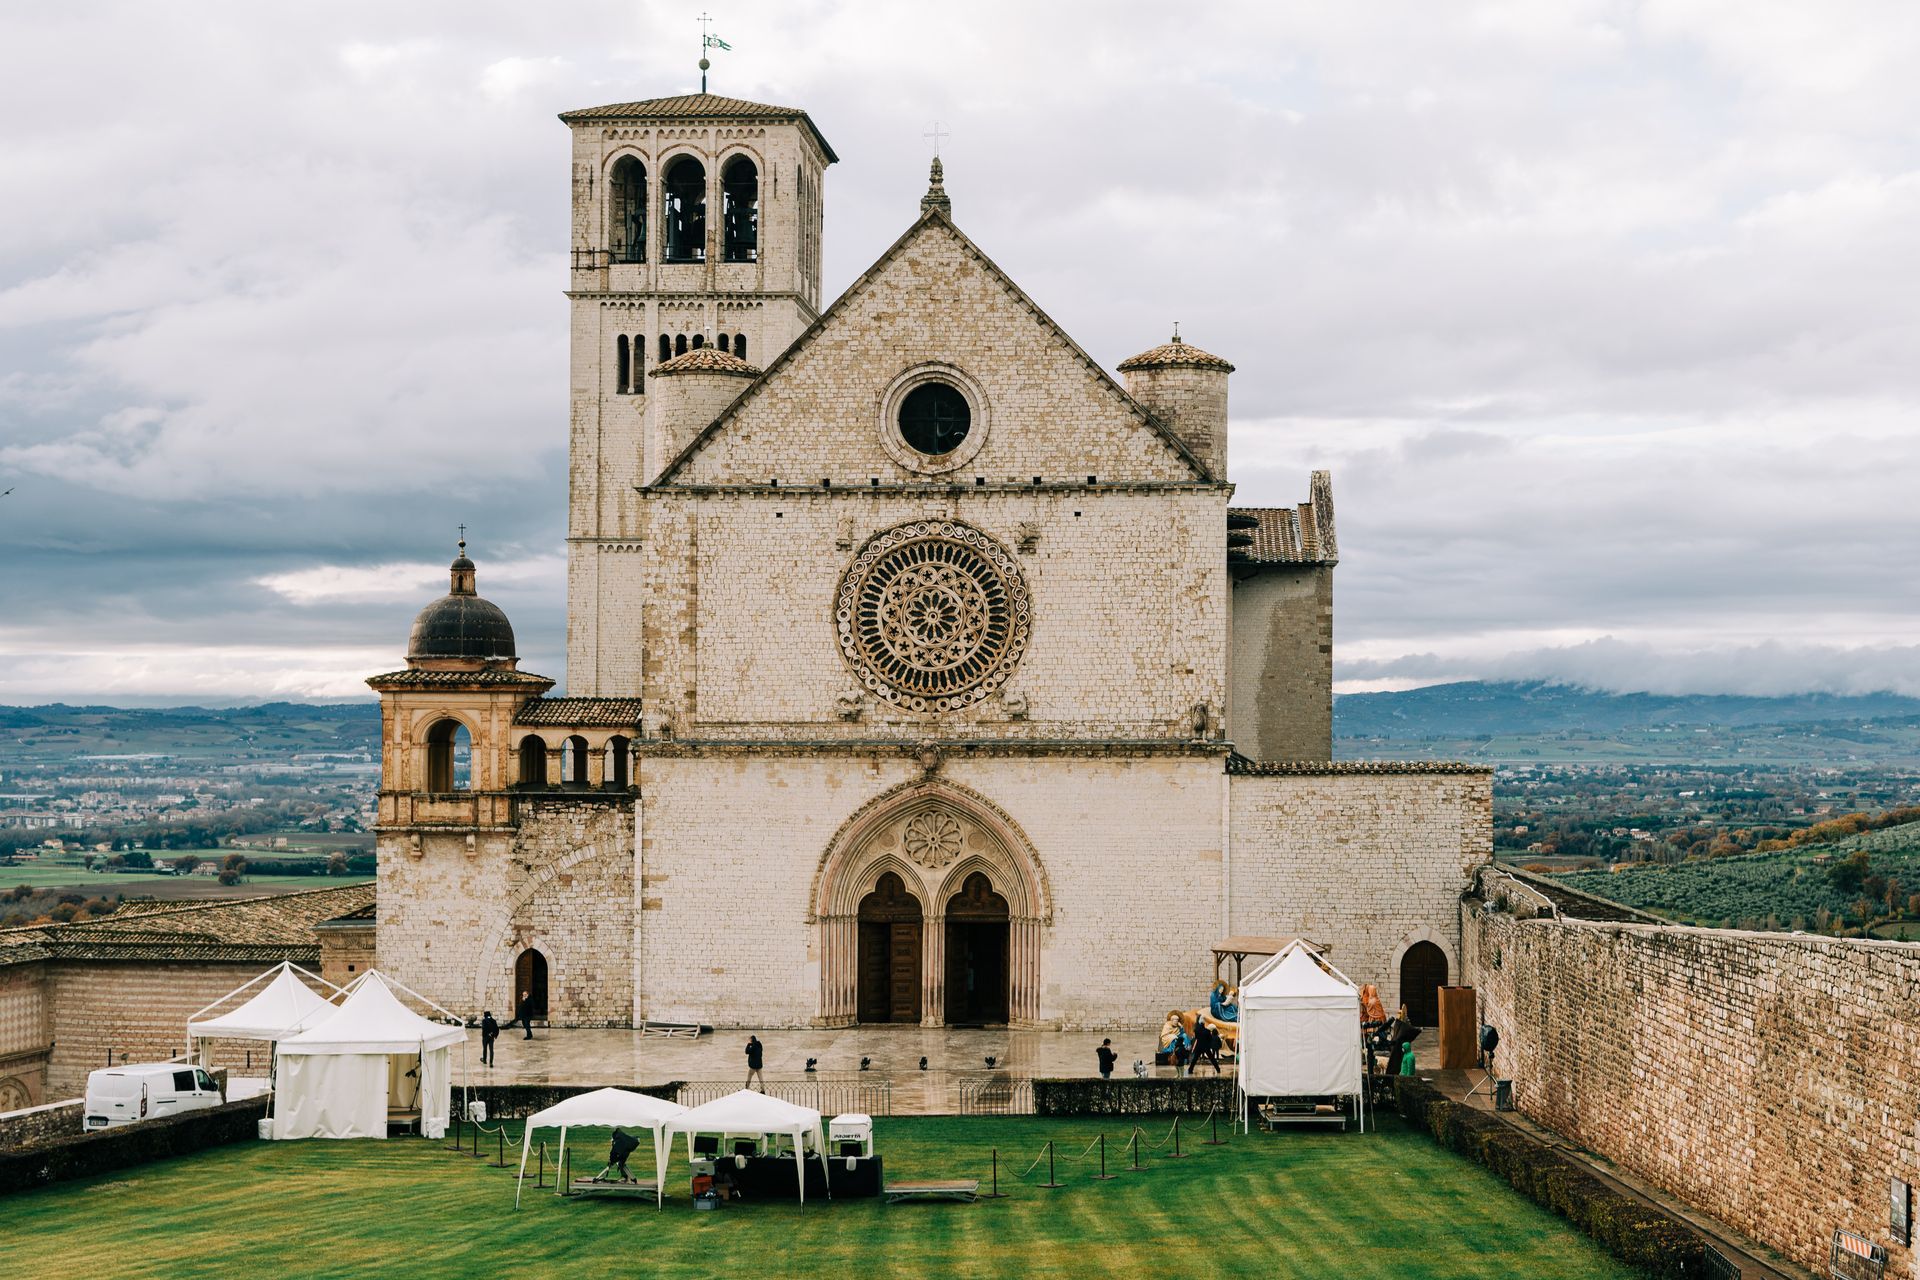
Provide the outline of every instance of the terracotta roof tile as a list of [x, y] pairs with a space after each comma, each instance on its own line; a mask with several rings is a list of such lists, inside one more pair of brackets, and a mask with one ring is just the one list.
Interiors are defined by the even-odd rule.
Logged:
[[1123, 360], [1116, 368], [1123, 373], [1134, 369], [1175, 366], [1218, 369], [1231, 374], [1235, 367], [1224, 359], [1206, 352], [1176, 336], [1169, 342]]
[[0, 965], [32, 959], [131, 959], [154, 960], [203, 959], [272, 962], [279, 959], [317, 960], [318, 944], [312, 929], [322, 921], [372, 905], [376, 887], [372, 882], [286, 894], [225, 901], [136, 905], [101, 920], [0, 930]]
[[366, 682], [375, 689], [394, 687], [427, 687], [473, 685], [517, 685], [535, 689], [551, 688], [554, 683], [552, 679], [530, 673], [496, 668], [467, 671], [409, 669], [369, 677]]
[[636, 728], [642, 712], [642, 700], [633, 698], [564, 697], [536, 699], [525, 704], [514, 718], [515, 725]]
[[659, 364], [649, 373], [650, 377], [670, 376], [681, 373], [700, 372], [716, 372], [751, 378], [759, 376], [762, 370], [738, 357], [712, 346], [701, 346]]
[[559, 118], [570, 125], [600, 120], [646, 120], [750, 118], [798, 121], [805, 125], [830, 162], [837, 162], [838, 157], [807, 113], [798, 108], [766, 104], [712, 94], [702, 93], [648, 99], [573, 110], [562, 113]]
[[[1229, 561], [1241, 565], [1337, 564], [1339, 557], [1329, 472], [1316, 470], [1311, 477], [1310, 500], [1292, 508], [1229, 508], [1230, 531], [1239, 538], [1229, 544]], [[1257, 523], [1244, 525], [1248, 519]]]

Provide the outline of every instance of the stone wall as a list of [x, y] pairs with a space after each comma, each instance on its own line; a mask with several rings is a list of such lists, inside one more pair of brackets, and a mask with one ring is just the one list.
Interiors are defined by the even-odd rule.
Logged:
[[0, 1115], [0, 1150], [10, 1150], [44, 1143], [84, 1132], [84, 1099], [49, 1103], [28, 1109]]
[[1914, 1252], [1892, 1241], [1887, 1228], [1890, 1177], [1920, 1184], [1920, 1139], [1915, 1099], [1920, 1096], [1920, 946], [1675, 927], [1519, 918], [1472, 902], [1465, 913], [1469, 980], [1478, 990], [1482, 1018], [1499, 1029], [1498, 1074], [1512, 1079], [1524, 1113], [1809, 1267], [1823, 1267], [1834, 1228], [1854, 1230], [1889, 1248], [1888, 1276], [1920, 1274]]
[[1261, 761], [1323, 761], [1331, 758], [1332, 692], [1333, 567], [1327, 564], [1264, 568], [1257, 574], [1234, 581], [1231, 594], [1230, 687], [1227, 731], [1239, 753]]
[[324, 923], [316, 928], [320, 951], [320, 977], [342, 988], [369, 969], [377, 966], [376, 923], [372, 918], [343, 923], [333, 922]]
[[38, 1104], [46, 1100], [47, 1061], [53, 1039], [46, 993], [47, 967], [46, 962], [0, 966], [0, 1110]]
[[1333, 764], [1290, 766], [1286, 772], [1232, 776], [1231, 789], [1231, 935], [1302, 936], [1330, 947], [1330, 961], [1356, 983], [1376, 983], [1389, 1009], [1399, 1004], [1399, 959], [1414, 942], [1431, 941], [1448, 954], [1450, 977], [1460, 972], [1459, 901], [1477, 866], [1491, 858], [1491, 774], [1462, 766]]
[[[239, 964], [201, 961], [58, 961], [48, 961], [47, 998], [53, 1043], [49, 1063], [46, 1097], [60, 1099], [82, 1096], [88, 1073], [112, 1063], [165, 1061], [185, 1051], [187, 1018], [258, 975], [263, 967], [258, 961]], [[211, 1042], [213, 1064], [241, 1075], [265, 1073], [267, 1046], [259, 1042], [222, 1040]]]
[[477, 1018], [485, 1008], [500, 1014], [514, 1008], [513, 975], [516, 958], [529, 947], [544, 953], [549, 965], [549, 1021], [560, 1026], [626, 1025], [631, 1018], [634, 899], [632, 798], [610, 795], [569, 796], [517, 796], [518, 829], [391, 832], [380, 836], [377, 948], [381, 963], [422, 994], [462, 1016]]

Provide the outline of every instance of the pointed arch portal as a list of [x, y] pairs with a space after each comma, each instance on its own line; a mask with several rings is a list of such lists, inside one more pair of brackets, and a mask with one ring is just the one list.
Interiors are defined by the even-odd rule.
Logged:
[[820, 1020], [823, 1025], [915, 1021], [923, 1025], [982, 1024], [1034, 1025], [1038, 1020], [1043, 930], [1051, 921], [1050, 892], [1043, 872], [1024, 835], [1006, 814], [969, 789], [929, 778], [888, 791], [862, 808], [837, 833], [817, 871], [812, 900], [821, 964]]

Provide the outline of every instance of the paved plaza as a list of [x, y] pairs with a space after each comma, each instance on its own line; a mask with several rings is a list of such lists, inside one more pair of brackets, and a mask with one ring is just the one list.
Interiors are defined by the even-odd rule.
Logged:
[[[764, 1074], [773, 1092], [789, 1092], [782, 1085], [811, 1083], [846, 1092], [848, 1086], [887, 1081], [893, 1114], [951, 1114], [962, 1110], [962, 1093], [1001, 1099], [1034, 1077], [1088, 1077], [1097, 1073], [1095, 1052], [1104, 1033], [874, 1026], [834, 1029], [726, 1029], [694, 1039], [649, 1035], [626, 1029], [536, 1029], [532, 1041], [517, 1027], [502, 1033], [494, 1067], [481, 1066], [477, 1031], [470, 1033], [464, 1064], [455, 1056], [454, 1082], [647, 1085], [678, 1081], [736, 1087], [746, 1079], [744, 1048], [749, 1035], [758, 1035], [765, 1047]], [[1151, 1074], [1170, 1078], [1173, 1069], [1151, 1067], [1157, 1037], [1151, 1030], [1110, 1033], [1120, 1060], [1116, 1075], [1130, 1075], [1134, 1060], [1145, 1061]], [[811, 1076], [805, 1070], [809, 1057], [818, 1060]], [[871, 1060], [867, 1073], [859, 1071], [862, 1057]]]

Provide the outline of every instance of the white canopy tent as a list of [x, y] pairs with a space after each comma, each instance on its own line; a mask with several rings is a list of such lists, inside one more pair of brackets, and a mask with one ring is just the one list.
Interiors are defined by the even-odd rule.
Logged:
[[568, 1098], [529, 1117], [522, 1135], [522, 1155], [516, 1187], [515, 1206], [519, 1207], [525, 1167], [535, 1128], [557, 1126], [560, 1131], [559, 1156], [564, 1158], [568, 1129], [575, 1126], [643, 1128], [651, 1132], [654, 1148], [657, 1207], [662, 1201], [660, 1191], [671, 1138], [663, 1129], [668, 1122], [686, 1113], [689, 1109], [674, 1102], [626, 1090], [602, 1088]]
[[[449, 1117], [451, 1088], [450, 1049], [456, 1042], [464, 1046], [467, 1032], [453, 1015], [376, 970], [369, 970], [349, 986], [347, 998], [327, 1017], [279, 1043], [280, 1075], [272, 1132], [275, 1139], [386, 1137], [389, 1111], [418, 1112], [423, 1136], [442, 1137]], [[394, 986], [433, 1008], [455, 1025], [429, 1019], [408, 1009], [394, 994]]]
[[1248, 1126], [1250, 1097], [1353, 1097], [1363, 1132], [1365, 1087], [1359, 989], [1304, 940], [1288, 944], [1241, 984], [1239, 1002], [1238, 1082], [1243, 1130]]
[[668, 1121], [664, 1129], [665, 1141], [669, 1148], [674, 1135], [686, 1134], [689, 1160], [693, 1159], [693, 1139], [696, 1134], [761, 1137], [775, 1135], [792, 1138], [800, 1201], [805, 1201], [804, 1160], [809, 1142], [822, 1164], [823, 1175], [827, 1168], [825, 1138], [820, 1112], [751, 1090], [740, 1090], [691, 1109]]
[[[337, 1007], [301, 978], [305, 977], [333, 994], [343, 994], [343, 989], [289, 962], [285, 961], [191, 1015], [186, 1023], [190, 1054], [193, 1042], [217, 1038], [281, 1041], [334, 1012]], [[209, 1012], [269, 977], [268, 984], [237, 1008], [215, 1016], [207, 1016]]]

